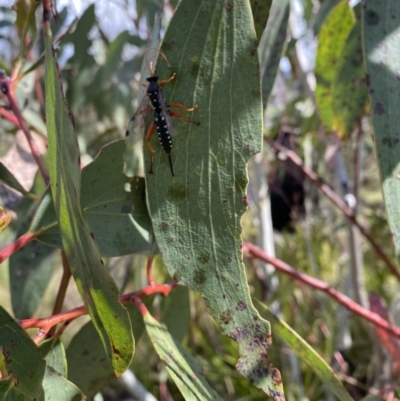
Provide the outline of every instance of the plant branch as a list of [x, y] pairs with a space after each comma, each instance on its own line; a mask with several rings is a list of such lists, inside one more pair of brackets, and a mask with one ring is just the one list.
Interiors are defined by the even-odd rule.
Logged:
[[[79, 317], [87, 314], [87, 310], [85, 306], [82, 306], [75, 308], [68, 311], [44, 318], [35, 318], [20, 320], [19, 323], [23, 329], [38, 328], [39, 331], [34, 340], [37, 344], [46, 336], [53, 327], [59, 324], [68, 322]], [[168, 296], [172, 289], [176, 287], [177, 283], [171, 282], [173, 283], [161, 284], [156, 284], [150, 285], [138, 291], [120, 296], [119, 300], [123, 303], [135, 303], [139, 308], [142, 314], [146, 313], [143, 308], [139, 303], [139, 299], [155, 294], [161, 294], [165, 296]]]
[[3, 107], [0, 107], [0, 115], [2, 116], [9, 121], [15, 125], [20, 128], [19, 122], [17, 118], [11, 113], [7, 112]]
[[149, 255], [148, 259], [147, 260], [146, 272], [147, 274], [148, 285], [154, 285], [155, 282], [154, 281], [152, 273], [152, 266], [154, 258], [152, 255]]
[[28, 232], [24, 234], [11, 244], [5, 248], [1, 251], [0, 252], [0, 264], [5, 260], [7, 259], [13, 254], [32, 240], [35, 239], [38, 234], [38, 232], [37, 232], [33, 234]]
[[36, 145], [31, 133], [25, 120], [20, 110], [17, 102], [15, 93], [14, 82], [5, 77], [4, 74], [0, 74], [0, 88], [1, 92], [5, 95], [8, 101], [8, 106], [11, 110], [18, 121], [18, 126], [21, 128], [25, 135], [31, 150], [32, 155], [36, 162], [38, 166], [40, 172], [47, 186], [49, 183], [49, 175], [45, 167], [39, 151]]
[[[64, 251], [62, 251], [62, 256], [63, 274], [60, 285], [54, 305], [53, 309], [52, 314], [55, 315], [61, 312], [70, 278], [71, 278], [71, 273], [70, 266], [68, 260]], [[49, 332], [50, 335], [54, 333], [56, 327], [54, 326]]]
[[274, 257], [269, 256], [260, 248], [250, 243], [245, 243], [243, 246], [243, 251], [258, 259], [271, 264], [278, 270], [303, 283], [309, 286], [325, 293], [352, 312], [360, 316], [376, 326], [382, 328], [395, 337], [400, 338], [400, 328], [393, 326], [386, 320], [382, 318], [377, 314], [363, 307], [355, 302], [345, 295], [336, 290], [324, 282], [300, 272], [296, 271], [295, 269], [284, 262]]
[[393, 275], [400, 281], [400, 273], [389, 258], [382, 250], [369, 233], [365, 227], [360, 224], [356, 218], [352, 209], [348, 207], [340, 197], [326, 184], [322, 180], [314, 171], [304, 166], [302, 160], [292, 151], [283, 146], [278, 143], [267, 138], [265, 138], [272, 147], [278, 151], [281, 152], [293, 162], [308, 178], [312, 182], [341, 210], [351, 223], [355, 225], [370, 244], [376, 253], [386, 264]]

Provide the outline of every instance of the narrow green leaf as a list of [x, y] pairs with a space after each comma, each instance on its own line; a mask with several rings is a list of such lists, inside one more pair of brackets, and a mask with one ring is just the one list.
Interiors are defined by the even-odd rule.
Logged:
[[[94, 397], [114, 376], [113, 368], [105, 352], [99, 337], [96, 334], [96, 330], [92, 322], [88, 322], [73, 338], [66, 351], [66, 356], [68, 364], [68, 379], [75, 384], [90, 398]], [[144, 330], [143, 318], [135, 305], [126, 305], [131, 319], [134, 338], [139, 339]], [[153, 296], [145, 300], [148, 306], [153, 299]]]
[[45, 372], [45, 363], [38, 349], [28, 335], [12, 317], [0, 306], [0, 340], [1, 356], [4, 361], [9, 380], [8, 384], [3, 383], [6, 387], [13, 388], [20, 393], [24, 394], [30, 399], [37, 397], [41, 391], [42, 380]]
[[352, 399], [340, 381], [336, 376], [330, 367], [320, 355], [300, 336], [290, 327], [284, 322], [277, 317], [264, 305], [260, 302], [256, 301], [257, 308], [261, 311], [261, 315], [270, 321], [274, 331], [289, 347], [300, 359], [306, 363], [310, 368], [340, 401], [353, 401]]
[[348, 139], [360, 120], [365, 109], [368, 95], [365, 77], [365, 69], [362, 54], [361, 21], [358, 21], [354, 26], [346, 42], [337, 68], [337, 72], [333, 82], [332, 95], [332, 105], [334, 121], [334, 127], [337, 131], [340, 137]]
[[287, 30], [290, 11], [290, 0], [274, 0], [270, 12], [271, 16], [268, 21], [266, 28], [262, 36], [259, 48], [259, 54], [262, 76], [262, 97], [264, 107], [266, 106], [274, 83], [286, 39]]
[[[153, 247], [152, 227], [145, 201], [145, 186], [144, 179], [136, 177], [129, 179], [123, 174], [123, 156], [125, 149], [124, 141], [118, 141], [104, 147], [94, 161], [83, 169], [82, 176], [81, 204], [91, 231], [94, 235], [102, 256], [107, 257], [149, 252]], [[43, 197], [33, 220], [29, 232], [34, 233], [40, 230], [41, 232], [37, 239], [47, 245], [62, 248], [62, 243], [50, 191], [50, 189]], [[127, 192], [123, 187], [130, 182], [130, 192]]]
[[88, 226], [82, 209], [80, 205], [80, 175], [78, 142], [72, 126], [61, 90], [59, 85], [57, 68], [53, 53], [51, 31], [46, 25], [44, 31], [46, 59], [46, 119], [49, 144], [49, 166], [51, 182], [51, 187], [63, 245], [67, 257], [80, 294], [92, 320], [101, 338], [108, 355], [111, 359], [115, 373], [119, 375], [127, 369], [133, 356], [134, 344], [129, 317], [126, 310], [118, 299], [118, 288], [103, 263], [93, 235]]
[[[257, 40], [260, 41], [266, 26], [269, 19], [270, 11], [273, 0], [266, 0], [262, 1], [256, 0], [250, 0], [254, 23], [256, 34]], [[227, 8], [232, 7], [240, 3], [231, 2], [227, 2], [226, 5]]]
[[[177, 73], [176, 79], [163, 86], [167, 103], [179, 102], [189, 107], [197, 103], [198, 109], [187, 117], [200, 122], [200, 127], [175, 119], [177, 136], [173, 138], [172, 158], [176, 177], [171, 176], [167, 157], [155, 135], [151, 142], [155, 151], [154, 174], [147, 175], [147, 198], [156, 238], [166, 266], [174, 280], [201, 292], [222, 332], [238, 342], [240, 358], [237, 365], [238, 370], [253, 383], [276, 400], [283, 400], [283, 395], [280, 374], [273, 366], [267, 355], [270, 338], [270, 325], [260, 318], [251, 301], [242, 260], [241, 243], [241, 217], [247, 206], [246, 187], [248, 182], [246, 165], [250, 156], [260, 151], [262, 140], [262, 105], [257, 50], [250, 5], [247, 0], [236, 0], [231, 7], [226, 7], [226, 0], [181, 0], [167, 31], [161, 49], [169, 60], [170, 68], [159, 58], [156, 74], [162, 79], [169, 78], [173, 72]], [[149, 162], [149, 153], [145, 146], [146, 170]]]
[[25, 190], [19, 182], [15, 177], [8, 169], [4, 164], [0, 162], [0, 181], [19, 192], [25, 196], [32, 199], [38, 200], [38, 198], [34, 195]]
[[327, 130], [332, 130], [334, 127], [334, 119], [332, 107], [333, 100], [332, 93], [332, 86], [339, 62], [342, 56], [343, 48], [354, 24], [355, 20], [353, 13], [347, 2], [342, 2], [333, 9], [327, 18], [319, 34], [315, 73], [317, 81], [316, 96], [316, 101], [320, 117]]
[[363, 11], [363, 20], [364, 56], [367, 68], [367, 82], [369, 89], [372, 126], [375, 140], [376, 154], [378, 159], [385, 203], [389, 222], [398, 260], [400, 260], [400, 156], [399, 148], [400, 104], [400, 34], [398, 18], [400, 14], [400, 2], [396, 0], [390, 0], [380, 2], [365, 0]]
[[195, 400], [203, 401], [208, 400], [221, 400], [217, 393], [212, 389], [205, 379], [201, 368], [196, 361], [170, 334], [164, 325], [157, 322], [150, 314], [145, 314], [144, 319], [146, 329], [156, 351], [161, 359], [165, 364], [167, 370], [173, 380], [178, 387], [185, 399], [190, 401]]

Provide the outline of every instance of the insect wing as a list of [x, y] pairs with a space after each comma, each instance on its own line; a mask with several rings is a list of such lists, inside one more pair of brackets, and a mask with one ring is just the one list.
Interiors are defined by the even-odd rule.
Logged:
[[169, 132], [171, 136], [176, 136], [176, 131], [173, 124], [172, 119], [170, 115], [170, 111], [166, 102], [162, 88], [160, 86], [158, 93], [158, 101], [161, 108], [162, 114], [165, 119]]
[[138, 108], [136, 112], [130, 120], [128, 124], [126, 135], [126, 141], [132, 144], [138, 143], [143, 140], [145, 127], [146, 118], [150, 110], [149, 105], [149, 99], [147, 95], [145, 95]]

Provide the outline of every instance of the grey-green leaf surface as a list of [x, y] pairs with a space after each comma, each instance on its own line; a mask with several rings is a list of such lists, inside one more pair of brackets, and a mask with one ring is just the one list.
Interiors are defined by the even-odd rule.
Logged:
[[14, 319], [0, 306], [0, 338], [1, 350], [6, 370], [9, 374], [7, 383], [2, 383], [2, 386], [8, 387], [11, 395], [15, 391], [26, 396], [30, 399], [38, 397], [41, 391], [43, 377], [45, 370], [45, 363], [39, 350], [28, 335]]
[[59, 373], [50, 366], [46, 366], [46, 370], [43, 382], [44, 401], [82, 401], [87, 399], [85, 395], [81, 391], [81, 390]]
[[284, 322], [277, 317], [264, 305], [258, 301], [256, 302], [257, 308], [261, 311], [261, 315], [270, 321], [274, 331], [300, 359], [306, 363], [309, 367], [321, 380], [340, 401], [353, 401], [352, 399], [340, 381], [336, 376], [330, 367], [320, 355], [300, 336], [290, 327]]
[[[181, 0], [167, 31], [161, 49], [169, 60], [170, 69], [160, 57], [157, 66], [157, 75], [162, 79], [170, 77], [173, 71], [177, 73], [176, 79], [163, 86], [167, 103], [179, 102], [189, 107], [196, 103], [199, 109], [186, 116], [200, 123], [200, 127], [175, 119], [177, 136], [173, 138], [172, 158], [176, 177], [171, 176], [167, 156], [154, 136], [151, 142], [155, 152], [154, 174], [146, 176], [148, 204], [158, 245], [170, 274], [176, 282], [189, 286], [202, 294], [222, 333], [228, 335], [238, 343], [240, 358], [236, 368], [249, 380], [276, 400], [283, 400], [280, 374], [272, 365], [267, 353], [270, 340], [270, 325], [260, 317], [252, 304], [243, 264], [241, 246], [241, 217], [247, 206], [246, 188], [248, 181], [246, 166], [250, 157], [261, 150], [262, 136], [262, 108], [257, 47], [250, 5], [247, 0], [239, 0], [232, 3], [234, 7], [226, 7], [226, 2], [221, 0]], [[150, 155], [145, 150], [146, 166]]]
[[333, 130], [334, 126], [334, 118], [332, 106], [333, 99], [332, 90], [332, 86], [339, 62], [342, 56], [342, 52], [343, 48], [355, 22], [353, 12], [346, 2], [342, 2], [333, 9], [327, 18], [319, 34], [318, 43], [315, 72], [317, 83], [316, 94], [316, 103], [321, 120], [327, 130]]
[[10, 257], [9, 262], [10, 287], [12, 307], [15, 316], [20, 319], [31, 318], [42, 299], [42, 298], [54, 271], [56, 266], [60, 264], [60, 257], [59, 252], [36, 241], [32, 241]]
[[145, 327], [152, 343], [161, 360], [165, 363], [166, 369], [186, 400], [190, 401], [195, 400], [203, 401], [210, 400], [222, 400], [214, 390], [210, 387], [205, 378], [201, 368], [195, 359], [171, 336], [166, 327], [158, 322], [148, 313], [144, 317]]
[[365, 69], [362, 54], [361, 21], [357, 21], [349, 35], [345, 45], [337, 67], [337, 71], [334, 80], [332, 90], [332, 106], [334, 118], [334, 127], [340, 137], [349, 139], [360, 120], [366, 107], [367, 97], [368, 97], [365, 76]]
[[42, 355], [46, 362], [46, 365], [50, 367], [55, 371], [62, 375], [63, 377], [67, 377], [67, 365], [64, 344], [58, 339], [48, 339], [50, 340], [43, 341], [40, 345], [40, 351]]
[[[118, 256], [135, 253], [148, 253], [153, 246], [152, 226], [145, 201], [144, 182], [142, 178], [135, 177], [128, 179], [123, 173], [123, 155], [126, 147], [123, 140], [104, 146], [95, 160], [83, 169], [82, 174], [81, 204], [91, 231], [95, 237], [101, 253], [104, 257]], [[41, 232], [37, 239], [47, 245], [62, 248], [62, 244], [56, 216], [49, 189], [42, 199], [32, 223], [29, 232]], [[130, 192], [125, 191], [124, 186], [130, 182]]]
[[260, 64], [262, 75], [262, 97], [264, 108], [266, 105], [274, 83], [286, 39], [287, 30], [290, 11], [290, 0], [274, 0], [271, 7], [269, 20], [261, 39], [259, 47], [259, 52]]
[[128, 367], [132, 359], [134, 348], [134, 343], [129, 316], [126, 310], [119, 301], [118, 288], [103, 263], [93, 234], [90, 230], [85, 219], [80, 203], [80, 159], [77, 139], [72, 126], [60, 86], [57, 68], [53, 52], [51, 32], [49, 28], [45, 23], [44, 34], [46, 61], [45, 91], [46, 99], [46, 122], [48, 135], [49, 153], [49, 169], [51, 181], [51, 188], [64, 249], [79, 292], [91, 318], [99, 334], [108, 356], [112, 361], [114, 372], [118, 375], [122, 374]]
[[364, 55], [367, 68], [367, 81], [371, 105], [371, 119], [375, 142], [376, 153], [378, 160], [385, 203], [393, 240], [398, 261], [400, 257], [400, 153], [399, 149], [400, 105], [400, 26], [398, 17], [400, 13], [400, 3], [396, 0], [390, 0], [380, 2], [365, 0], [363, 11], [363, 19]]
[[[68, 364], [68, 379], [79, 387], [87, 397], [92, 398], [115, 376], [112, 365], [106, 354], [100, 339], [96, 332], [92, 322], [87, 322], [73, 338], [66, 351], [66, 356]], [[144, 330], [143, 318], [135, 305], [127, 305], [128, 310], [132, 324], [132, 328], [135, 339], [139, 339]], [[153, 299], [153, 297], [146, 298], [146, 304], [150, 303]]]
[[177, 342], [181, 343], [188, 332], [190, 323], [190, 306], [189, 291], [187, 287], [179, 286], [172, 291], [169, 296], [162, 299], [161, 306], [161, 320], [167, 327], [169, 332]]

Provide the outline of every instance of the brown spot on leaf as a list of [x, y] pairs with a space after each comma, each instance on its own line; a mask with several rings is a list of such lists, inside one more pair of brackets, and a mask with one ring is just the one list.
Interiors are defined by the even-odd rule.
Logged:
[[374, 26], [379, 24], [379, 17], [377, 13], [371, 10], [368, 10], [365, 14], [365, 20], [367, 25], [369, 25]]
[[221, 323], [226, 325], [230, 323], [232, 320], [232, 314], [230, 310], [226, 310], [221, 313], [220, 318]]
[[176, 185], [174, 186], [168, 190], [168, 195], [173, 199], [177, 201], [183, 200], [187, 198], [187, 190], [185, 186], [181, 185]]
[[383, 105], [381, 104], [383, 103], [377, 102], [375, 105], [374, 109], [374, 113], [378, 115], [380, 115], [384, 114], [385, 110]]
[[236, 310], [241, 311], [247, 309], [247, 306], [245, 302], [241, 301], [240, 301], [237, 303]]
[[227, 11], [231, 11], [233, 8], [233, 3], [231, 2], [227, 2], [226, 4], [225, 2], [225, 7]]
[[163, 231], [167, 231], [169, 228], [169, 224], [166, 222], [161, 222], [160, 227], [161, 230]]
[[206, 273], [205, 271], [201, 269], [197, 269], [194, 274], [194, 278], [193, 279], [196, 284], [204, 284], [204, 283], [207, 279]]
[[173, 281], [176, 283], [177, 283], [181, 280], [181, 276], [180, 272], [175, 272], [172, 277]]
[[281, 375], [278, 369], [274, 368], [273, 367], [271, 374], [272, 379], [276, 385], [280, 385], [282, 384], [282, 380]]
[[205, 264], [209, 262], [210, 257], [210, 253], [207, 251], [202, 251], [198, 258], [198, 261], [203, 264]]

